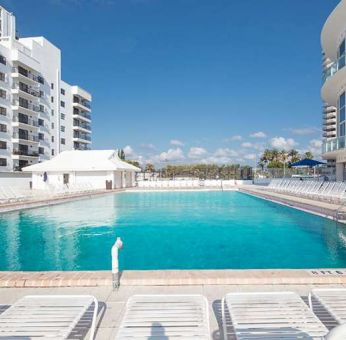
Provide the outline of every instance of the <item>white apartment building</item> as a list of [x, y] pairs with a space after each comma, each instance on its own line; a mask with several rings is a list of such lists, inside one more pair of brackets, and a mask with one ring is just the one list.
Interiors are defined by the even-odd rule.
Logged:
[[321, 37], [321, 43], [324, 57], [323, 64], [323, 83], [321, 91], [321, 96], [324, 103], [323, 118], [323, 126], [324, 136], [322, 154], [323, 158], [327, 160], [329, 164], [335, 164], [336, 172], [336, 180], [341, 181], [346, 180], [346, 84], [346, 44], [345, 40], [346, 36], [346, 0], [342, 0], [328, 18], [322, 30]]
[[72, 86], [61, 80], [61, 51], [44, 37], [17, 38], [16, 33], [16, 21], [14, 15], [10, 13], [0, 6], [0, 172], [16, 171], [23, 167], [47, 160], [65, 150], [89, 150], [91, 142], [91, 112], [90, 108], [91, 96], [88, 92], [77, 86]]

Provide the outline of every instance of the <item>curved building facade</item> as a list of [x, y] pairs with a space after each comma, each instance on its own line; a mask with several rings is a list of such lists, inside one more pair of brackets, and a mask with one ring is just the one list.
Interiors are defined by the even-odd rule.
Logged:
[[323, 148], [322, 153], [323, 157], [330, 165], [335, 163], [336, 171], [336, 180], [341, 181], [346, 180], [346, 0], [342, 0], [339, 4], [329, 16], [322, 30], [321, 37], [321, 42], [323, 53], [323, 71], [321, 96], [324, 103], [323, 110]]

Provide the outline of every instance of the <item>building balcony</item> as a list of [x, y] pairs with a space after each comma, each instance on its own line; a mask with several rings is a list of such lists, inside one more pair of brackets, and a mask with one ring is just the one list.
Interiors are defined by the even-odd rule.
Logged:
[[340, 68], [334, 73], [331, 76], [327, 77], [322, 87], [321, 91], [321, 95], [322, 99], [330, 105], [333, 106], [337, 106], [338, 104], [338, 97], [340, 93], [340, 92], [343, 88], [346, 80], [346, 67], [341, 67], [343, 68]]
[[91, 104], [86, 100], [78, 98], [79, 97], [74, 97], [73, 100], [73, 106], [76, 107], [77, 107], [84, 111], [91, 112]]
[[323, 125], [327, 126], [325, 125], [331, 125], [336, 126], [337, 120], [336, 118], [326, 118], [328, 119], [324, 119], [323, 124]]
[[73, 130], [78, 131], [84, 132], [87, 133], [91, 133], [91, 126], [89, 124], [77, 123], [77, 125], [74, 121]]
[[342, 136], [344, 137], [339, 137], [333, 138], [329, 140], [324, 141], [322, 147], [322, 154], [334, 153], [338, 151], [346, 149], [346, 136]]
[[73, 111], [73, 118], [76, 119], [82, 120], [86, 122], [91, 122], [91, 115], [89, 113], [80, 111], [77, 109]]
[[13, 78], [17, 78], [26, 82], [28, 82], [31, 84], [36, 84], [41, 83], [39, 84], [44, 84], [44, 80], [42, 76], [36, 75], [25, 69], [20, 67], [12, 67], [12, 71], [11, 75]]
[[30, 100], [38, 100], [41, 96], [40, 92], [30, 87], [29, 87], [14, 85], [11, 90], [12, 94], [15, 95], [20, 95]]
[[12, 122], [13, 120], [13, 126], [15, 127], [19, 127], [23, 126], [25, 128], [35, 128], [37, 129], [39, 125], [37, 120], [30, 119], [32, 118], [27, 118], [27, 119], [16, 116], [14, 116]]
[[33, 152], [16, 149], [13, 149], [12, 156], [12, 158], [16, 159], [25, 158], [38, 158], [39, 156], [38, 152], [32, 151]]
[[19, 134], [18, 132], [14, 132], [12, 136], [12, 142], [15, 143], [21, 143], [34, 144], [38, 144], [39, 141], [38, 136], [34, 135], [26, 134]]
[[75, 131], [73, 137], [73, 141], [76, 142], [82, 143], [86, 143], [90, 144], [91, 142], [91, 136], [88, 134], [79, 133]]
[[17, 100], [14, 100], [12, 103], [12, 110], [15, 111], [21, 110], [23, 113], [32, 114], [37, 114], [42, 111], [38, 105], [34, 105], [30, 103], [26, 104], [21, 103]]

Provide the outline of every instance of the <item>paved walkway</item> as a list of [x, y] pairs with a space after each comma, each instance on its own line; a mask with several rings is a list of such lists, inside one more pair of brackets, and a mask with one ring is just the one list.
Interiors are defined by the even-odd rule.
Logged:
[[[331, 219], [335, 219], [337, 212], [341, 213], [346, 215], [346, 206], [339, 203], [333, 203], [325, 201], [306, 198], [301, 196], [285, 194], [272, 191], [268, 187], [257, 186], [244, 186], [240, 187], [240, 191], [258, 196], [266, 199], [271, 200], [296, 208], [310, 212]], [[346, 216], [341, 216], [345, 218]]]
[[[1, 309], [3, 310], [23, 296], [31, 294], [92, 294], [99, 300], [98, 327], [96, 337], [97, 340], [103, 340], [114, 339], [118, 328], [123, 316], [127, 299], [134, 294], [202, 294], [208, 299], [211, 331], [211, 339], [216, 340], [221, 339], [220, 332], [222, 332], [221, 321], [221, 299], [227, 293], [231, 292], [254, 291], [296, 291], [306, 302], [306, 297], [313, 286], [309, 285], [230, 285], [196, 285], [194, 286], [128, 286], [122, 287], [117, 291], [113, 291], [110, 287], [62, 288], [4, 288], [0, 289], [0, 304], [5, 306]], [[88, 322], [90, 319], [86, 316], [83, 321], [76, 328], [73, 333], [73, 339], [87, 339]], [[332, 328], [336, 324], [333, 320], [326, 318], [324, 321], [327, 327]], [[233, 339], [231, 327], [228, 327], [229, 330], [228, 339]], [[331, 287], [343, 287], [341, 286], [328, 286]]]

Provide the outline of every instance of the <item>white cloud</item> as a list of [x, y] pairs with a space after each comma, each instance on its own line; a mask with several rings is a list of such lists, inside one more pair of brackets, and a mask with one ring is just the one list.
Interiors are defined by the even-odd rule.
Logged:
[[248, 142], [245, 142], [241, 144], [242, 147], [247, 148], [254, 148], [254, 145], [252, 143]]
[[264, 132], [260, 131], [259, 132], [255, 132], [251, 134], [250, 133], [250, 137], [255, 138], [266, 138], [267, 136]]
[[251, 153], [253, 154], [248, 154], [244, 155], [244, 159], [249, 160], [255, 160], [256, 158], [256, 154]]
[[169, 149], [168, 151], [164, 152], [162, 152], [159, 156], [159, 160], [162, 161], [176, 161], [181, 160], [185, 158], [184, 154], [181, 148], [176, 148], [174, 149]]
[[237, 135], [230, 137], [229, 140], [232, 141], [241, 141], [242, 140], [242, 136], [238, 135]]
[[294, 139], [290, 138], [279, 137], [275, 137], [271, 139], [271, 146], [278, 149], [289, 150], [297, 146], [298, 144]]
[[141, 145], [140, 143], [140, 147], [143, 149], [152, 150], [156, 150], [156, 149], [155, 145], [150, 143], [146, 144], [147, 143], [142, 143]]
[[171, 141], [170, 139], [170, 143], [171, 145], [180, 146], [184, 146], [184, 143], [181, 141], [176, 139], [172, 139]]
[[238, 155], [239, 154], [235, 151], [231, 149], [227, 148], [220, 148], [216, 150], [213, 156], [217, 158], [223, 158], [228, 157], [226, 158], [237, 157]]
[[292, 134], [297, 135], [301, 135], [301, 136], [313, 134], [321, 131], [319, 129], [315, 127], [306, 127], [304, 128], [294, 128], [288, 129]]
[[130, 145], [126, 145], [123, 149], [124, 153], [125, 153], [126, 157], [133, 157], [135, 154], [133, 149]]
[[188, 154], [188, 157], [192, 159], [197, 159], [202, 157], [207, 154], [207, 150], [201, 147], [191, 147]]
[[307, 151], [311, 151], [314, 157], [315, 158], [319, 158], [321, 156], [322, 142], [321, 140], [317, 139], [311, 139], [309, 143], [307, 150], [308, 149]]

